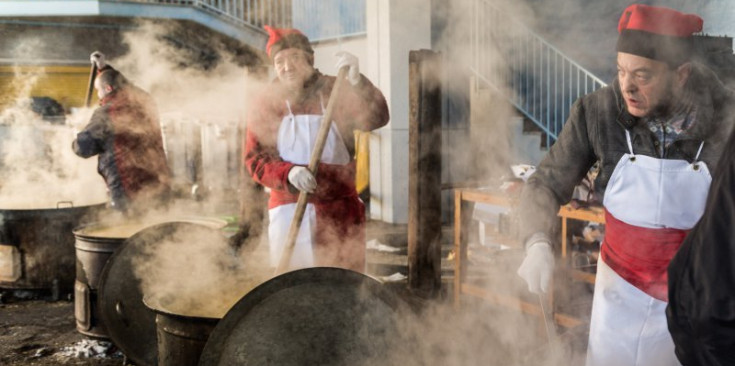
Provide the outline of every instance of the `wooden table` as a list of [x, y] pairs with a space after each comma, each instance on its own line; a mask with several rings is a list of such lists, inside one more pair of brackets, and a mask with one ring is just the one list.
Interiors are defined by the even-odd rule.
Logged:
[[[496, 190], [472, 188], [460, 188], [455, 190], [454, 235], [454, 289], [453, 293], [455, 307], [460, 307], [461, 295], [468, 295], [483, 299], [495, 304], [519, 310], [532, 315], [543, 316], [543, 311], [539, 303], [532, 303], [510, 296], [496, 293], [488, 289], [465, 282], [467, 271], [467, 231], [470, 219], [469, 208], [469, 202], [483, 203], [511, 208], [516, 204], [514, 199]], [[604, 223], [604, 212], [599, 208], [574, 208], [566, 204], [559, 210], [562, 226], [562, 258], [566, 258], [568, 254], [567, 231], [567, 223], [568, 219], [574, 219]], [[575, 327], [583, 324], [582, 320], [567, 314], [555, 313], [553, 317], [556, 324], [569, 328]], [[572, 269], [572, 278], [594, 283], [594, 274]], [[500, 236], [500, 243], [510, 246], [519, 247], [523, 245], [513, 238]], [[553, 298], [549, 296], [549, 305], [553, 306]]]
[[[568, 204], [560, 208], [558, 214], [561, 218], [561, 257], [565, 260], [567, 260], [568, 252], [568, 231], [568, 220], [573, 219], [594, 222], [605, 224], [604, 209], [598, 206], [594, 206], [581, 208], [574, 208]], [[595, 280], [595, 274], [589, 273], [571, 268], [567, 268], [570, 274], [573, 279], [582, 281], [594, 284]]]

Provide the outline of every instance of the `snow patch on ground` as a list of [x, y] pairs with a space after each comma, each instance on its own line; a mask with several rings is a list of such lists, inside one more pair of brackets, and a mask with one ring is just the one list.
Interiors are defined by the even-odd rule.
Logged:
[[58, 355], [67, 357], [80, 358], [123, 358], [122, 354], [112, 343], [108, 341], [88, 339], [84, 339], [68, 347], [62, 348]]
[[388, 276], [380, 276], [379, 278], [384, 282], [399, 282], [404, 280], [408, 277], [404, 275], [401, 273], [397, 272], [393, 274]]
[[402, 250], [399, 248], [393, 247], [379, 242], [377, 239], [372, 239], [368, 241], [367, 242], [367, 249], [370, 250], [375, 250], [385, 252], [396, 252]]

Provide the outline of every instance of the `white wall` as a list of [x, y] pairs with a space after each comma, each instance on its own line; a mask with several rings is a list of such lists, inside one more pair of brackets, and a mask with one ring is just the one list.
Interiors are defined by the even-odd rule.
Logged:
[[372, 219], [393, 223], [406, 223], [408, 218], [408, 118], [409, 114], [408, 85], [408, 62], [409, 50], [431, 49], [431, 9], [429, 0], [369, 0], [366, 5], [367, 21], [367, 64], [366, 74], [383, 92], [388, 102], [391, 115], [391, 120], [388, 126], [375, 131], [371, 139], [370, 184], [371, 194], [370, 215]]
[[370, 140], [370, 215], [371, 219], [394, 223], [406, 223], [408, 218], [408, 74], [408, 64], [409, 50], [431, 49], [431, 10], [429, 1], [421, 0], [369, 0], [366, 5], [367, 27], [367, 36], [337, 41], [328, 41], [315, 44], [315, 66], [324, 73], [331, 75], [336, 74], [334, 53], [340, 50], [351, 52], [359, 58], [361, 72], [369, 78], [383, 93], [388, 103], [391, 119], [388, 125], [372, 133]]
[[360, 71], [367, 76], [366, 70], [368, 67], [368, 60], [367, 37], [354, 37], [349, 39], [320, 42], [312, 45], [315, 51], [315, 67], [325, 74], [330, 75], [336, 75], [338, 71], [335, 66], [336, 59], [335, 54], [340, 51], [346, 51], [357, 56], [360, 62]]

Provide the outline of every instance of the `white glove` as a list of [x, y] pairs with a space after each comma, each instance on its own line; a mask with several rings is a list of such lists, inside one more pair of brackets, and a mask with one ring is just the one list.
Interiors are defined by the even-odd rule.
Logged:
[[538, 294], [548, 292], [550, 281], [552, 276], [555, 263], [550, 243], [543, 241], [539, 241], [532, 244], [528, 247], [526, 255], [522, 263], [517, 272], [517, 274], [525, 280], [528, 286], [530, 292]]
[[338, 70], [345, 66], [349, 66], [346, 78], [350, 83], [353, 86], [357, 85], [361, 80], [359, 68], [359, 62], [358, 58], [354, 55], [345, 51], [340, 51], [334, 55], [339, 58], [337, 60], [336, 66]]
[[289, 170], [288, 177], [288, 181], [296, 188], [300, 191], [303, 191], [309, 193], [313, 193], [317, 185], [316, 180], [312, 173], [305, 167], [301, 166], [294, 166]]
[[91, 63], [96, 65], [98, 70], [99, 70], [106, 66], [106, 58], [104, 54], [98, 51], [94, 51], [90, 56], [90, 61]]

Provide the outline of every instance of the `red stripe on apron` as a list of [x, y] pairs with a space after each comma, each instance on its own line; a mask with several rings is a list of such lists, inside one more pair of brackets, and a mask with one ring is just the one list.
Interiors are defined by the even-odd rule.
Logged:
[[670, 261], [677, 252], [689, 230], [662, 228], [658, 229], [646, 228], [630, 225], [617, 219], [605, 209], [605, 236], [601, 251], [602, 259], [620, 276], [640, 290], [657, 299], [668, 302], [667, 279], [667, 268]]

